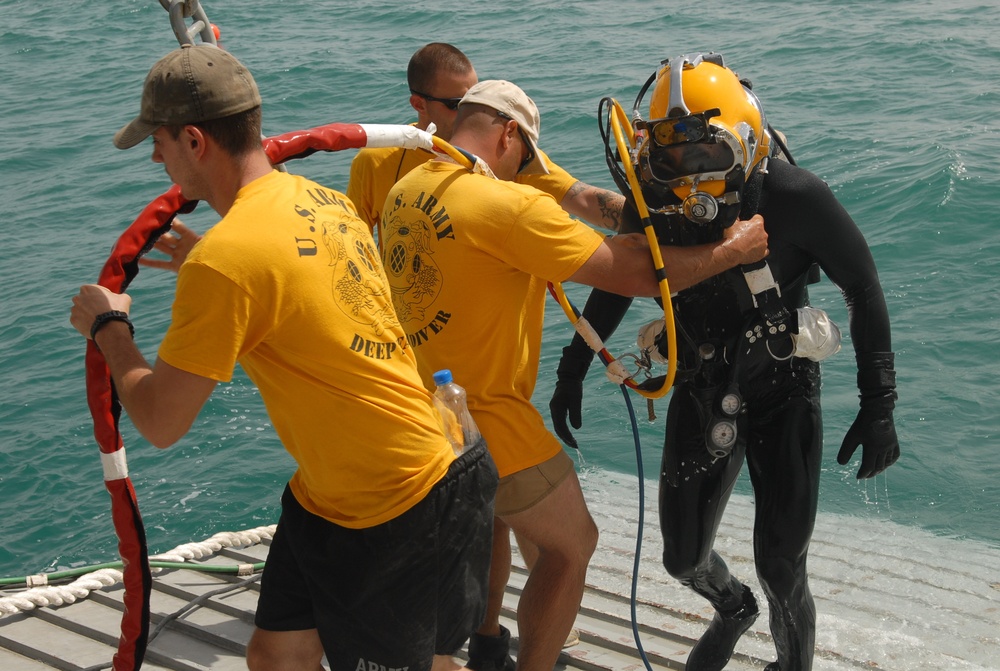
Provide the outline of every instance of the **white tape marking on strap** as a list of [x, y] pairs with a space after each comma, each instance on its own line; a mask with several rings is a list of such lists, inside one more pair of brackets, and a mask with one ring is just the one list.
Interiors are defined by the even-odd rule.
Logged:
[[765, 264], [762, 268], [743, 273], [752, 294], [757, 295], [773, 288], [779, 288], [773, 277], [769, 265]]
[[[581, 317], [574, 324], [575, 329], [581, 336], [592, 350], [597, 353], [604, 349], [604, 343], [590, 323], [585, 318]], [[605, 369], [605, 373], [609, 380], [618, 385], [622, 384], [631, 377], [621, 362], [615, 359], [608, 364]]]
[[431, 150], [433, 146], [432, 134], [424, 130], [408, 125], [376, 124], [360, 124], [367, 137], [366, 147], [372, 148], [399, 147], [409, 149], [420, 149]]
[[111, 453], [101, 452], [101, 459], [104, 476], [105, 481], [121, 480], [128, 477], [128, 471], [125, 453], [125, 449], [123, 448]]
[[629, 373], [617, 358], [607, 365], [605, 372], [608, 379], [617, 385], [624, 384], [630, 377]]
[[600, 352], [604, 347], [604, 343], [590, 323], [585, 318], [581, 317], [573, 324], [576, 330], [595, 353]]

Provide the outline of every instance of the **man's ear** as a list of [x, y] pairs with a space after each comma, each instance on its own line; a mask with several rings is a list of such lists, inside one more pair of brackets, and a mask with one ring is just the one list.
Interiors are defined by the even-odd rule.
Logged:
[[517, 122], [512, 120], [508, 120], [504, 122], [503, 144], [505, 149], [509, 148], [515, 135], [518, 131]]
[[207, 147], [207, 137], [201, 128], [193, 125], [186, 125], [182, 130], [182, 134], [180, 139], [184, 145], [190, 149], [196, 158], [200, 158], [204, 153]]
[[426, 114], [426, 107], [427, 101], [423, 98], [415, 94], [411, 94], [409, 101], [412, 108], [419, 114]]

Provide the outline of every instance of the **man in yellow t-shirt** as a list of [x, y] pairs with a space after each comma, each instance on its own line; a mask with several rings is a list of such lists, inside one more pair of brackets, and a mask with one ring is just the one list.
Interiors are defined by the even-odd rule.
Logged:
[[122, 150], [153, 136], [153, 161], [161, 163], [187, 200], [206, 200], [223, 218], [196, 244], [179, 270], [172, 319], [154, 365], [148, 364], [131, 339], [130, 297], [87, 284], [74, 299], [70, 323], [101, 347], [122, 403], [139, 432], [157, 447], [167, 447], [184, 436], [217, 383], [229, 381], [239, 363], [258, 387], [277, 434], [299, 465], [282, 497], [282, 512], [265, 567], [247, 665], [253, 671], [289, 668], [316, 670], [325, 654], [333, 668], [453, 668], [451, 658], [484, 618], [497, 472], [482, 441], [457, 457], [442, 431], [391, 301], [389, 287], [370, 234], [345, 196], [306, 179], [273, 170], [260, 142], [261, 100], [252, 76], [235, 58], [213, 45], [177, 48], [152, 67], [144, 86], [140, 115], [114, 137]]
[[[447, 367], [468, 393], [469, 407], [493, 455], [501, 477], [496, 500], [497, 529], [493, 543], [502, 542], [512, 527], [535, 559], [517, 608], [519, 639], [517, 669], [551, 671], [579, 610], [587, 567], [597, 541], [597, 529], [588, 512], [573, 465], [531, 402], [539, 364], [546, 281], [576, 281], [624, 295], [658, 296], [657, 278], [644, 236], [633, 234], [606, 238], [570, 216], [545, 192], [513, 181], [519, 174], [536, 174], [546, 169], [537, 149], [539, 118], [535, 105], [519, 88], [507, 81], [483, 81], [469, 88], [458, 108], [451, 144], [477, 157], [493, 174], [488, 176], [446, 160], [429, 161], [411, 171], [391, 188], [382, 210], [383, 258], [396, 310], [427, 386], [436, 369]], [[698, 247], [661, 248], [671, 288], [681, 290], [736, 265], [760, 260], [767, 252], [763, 221], [757, 218], [731, 226], [722, 242]], [[479, 633], [501, 637], [497, 586], [504, 584], [509, 565], [501, 560], [504, 548], [495, 548], [488, 617]], [[485, 659], [487, 669], [508, 667], [506, 648], [498, 645], [503, 657]]]
[[[429, 43], [413, 54], [407, 67], [407, 81], [410, 92], [409, 102], [417, 115], [416, 127], [427, 130], [433, 124], [435, 134], [445, 140], [450, 140], [459, 102], [468, 89], [479, 81], [476, 72], [466, 55], [454, 46], [444, 43]], [[361, 149], [352, 161], [347, 195], [357, 208], [360, 216], [375, 232], [380, 223], [382, 206], [391, 187], [403, 176], [432, 157], [431, 152], [398, 148]], [[538, 150], [547, 170], [515, 177], [515, 181], [530, 185], [551, 195], [563, 209], [595, 226], [614, 231], [619, 231], [624, 197], [619, 193], [592, 186], [576, 179], [549, 159], [548, 155]]]

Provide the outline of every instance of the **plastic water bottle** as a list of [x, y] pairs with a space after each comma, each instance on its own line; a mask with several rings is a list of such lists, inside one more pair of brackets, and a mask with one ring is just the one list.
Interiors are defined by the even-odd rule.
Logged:
[[451, 370], [446, 369], [434, 373], [433, 377], [436, 387], [434, 394], [435, 403], [444, 423], [444, 431], [457, 455], [460, 455], [479, 441], [481, 435], [467, 405], [467, 395], [465, 389], [453, 381]]

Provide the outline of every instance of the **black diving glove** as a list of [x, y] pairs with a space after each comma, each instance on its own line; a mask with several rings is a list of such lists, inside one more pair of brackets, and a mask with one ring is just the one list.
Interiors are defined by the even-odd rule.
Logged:
[[894, 353], [890, 352], [875, 352], [858, 355], [858, 387], [860, 391], [860, 411], [845, 437], [837, 458], [839, 464], [847, 465], [859, 445], [863, 447], [862, 462], [856, 477], [861, 479], [874, 477], [896, 462], [901, 454], [893, 419], [893, 411], [897, 397], [895, 389]]
[[557, 369], [557, 382], [549, 405], [553, 427], [558, 437], [568, 446], [579, 450], [577, 442], [567, 426], [567, 416], [574, 429], [580, 429], [582, 425], [582, 418], [581, 414], [583, 393], [583, 383], [594, 354], [578, 334], [569, 345], [565, 347]]

